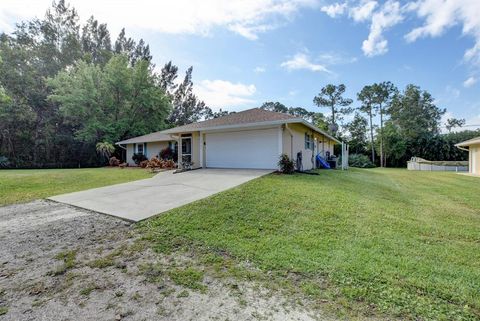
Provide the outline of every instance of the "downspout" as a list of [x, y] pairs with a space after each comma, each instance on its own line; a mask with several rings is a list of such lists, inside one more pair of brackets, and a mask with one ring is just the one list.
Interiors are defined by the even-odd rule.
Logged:
[[291, 142], [290, 146], [291, 144], [291, 157], [289, 158], [293, 159], [293, 133], [290, 128], [289, 128], [287, 123], [285, 123], [285, 128], [290, 134]]
[[470, 158], [471, 153], [470, 149], [465, 148], [460, 146], [456, 146], [457, 148], [461, 150], [466, 151], [469, 153], [469, 162], [468, 169], [469, 167], [469, 172], [472, 173], [473, 169], [470, 163], [471, 163], [471, 156]]
[[[127, 154], [127, 148], [122, 146], [121, 144], [116, 144], [114, 145], [118, 146], [124, 150], [125, 150], [125, 160], [126, 162]], [[122, 159], [123, 157], [123, 152], [122, 154]]]

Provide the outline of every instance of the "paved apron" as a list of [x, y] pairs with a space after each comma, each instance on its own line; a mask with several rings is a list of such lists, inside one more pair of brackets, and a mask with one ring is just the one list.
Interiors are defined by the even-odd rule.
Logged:
[[159, 173], [152, 178], [98, 188], [51, 197], [48, 199], [118, 217], [127, 220], [136, 222], [209, 196], [236, 186], [269, 173], [271, 170], [223, 169], [201, 169], [175, 174], [171, 171]]

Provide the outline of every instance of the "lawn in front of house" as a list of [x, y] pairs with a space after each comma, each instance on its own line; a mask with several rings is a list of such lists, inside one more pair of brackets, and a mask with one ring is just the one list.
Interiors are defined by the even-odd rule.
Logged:
[[121, 168], [90, 168], [88, 169], [48, 169], [0, 170], [0, 206], [10, 204], [24, 202], [56, 195], [60, 194], [73, 192], [131, 181], [152, 177], [152, 174], [143, 169], [135, 168], [119, 169]]
[[172, 251], [188, 248], [214, 259], [209, 261], [233, 260], [238, 263], [249, 261], [275, 283], [288, 284], [284, 287], [298, 289], [325, 307], [347, 317], [372, 315], [427, 320], [479, 320], [480, 314], [480, 182], [478, 178], [440, 172], [415, 172], [399, 169], [352, 169], [348, 171], [320, 171], [318, 176], [304, 175], [268, 175], [233, 189], [171, 211], [140, 224], [140, 229], [158, 251]]

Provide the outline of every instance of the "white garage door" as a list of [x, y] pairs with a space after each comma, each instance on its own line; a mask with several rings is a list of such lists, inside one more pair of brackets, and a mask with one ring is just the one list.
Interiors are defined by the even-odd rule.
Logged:
[[206, 166], [216, 168], [246, 168], [269, 169], [276, 169], [279, 156], [278, 145], [278, 128], [271, 129], [257, 130], [206, 134]]

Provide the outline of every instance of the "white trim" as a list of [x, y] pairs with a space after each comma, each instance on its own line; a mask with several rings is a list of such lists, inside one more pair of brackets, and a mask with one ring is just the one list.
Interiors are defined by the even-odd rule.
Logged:
[[456, 147], [466, 147], [474, 145], [476, 145], [480, 144], [480, 137], [476, 137], [466, 141], [455, 144]]
[[204, 168], [205, 167], [204, 160], [204, 136], [203, 132], [200, 132], [199, 135], [200, 135], [199, 140], [199, 155], [200, 167]]

